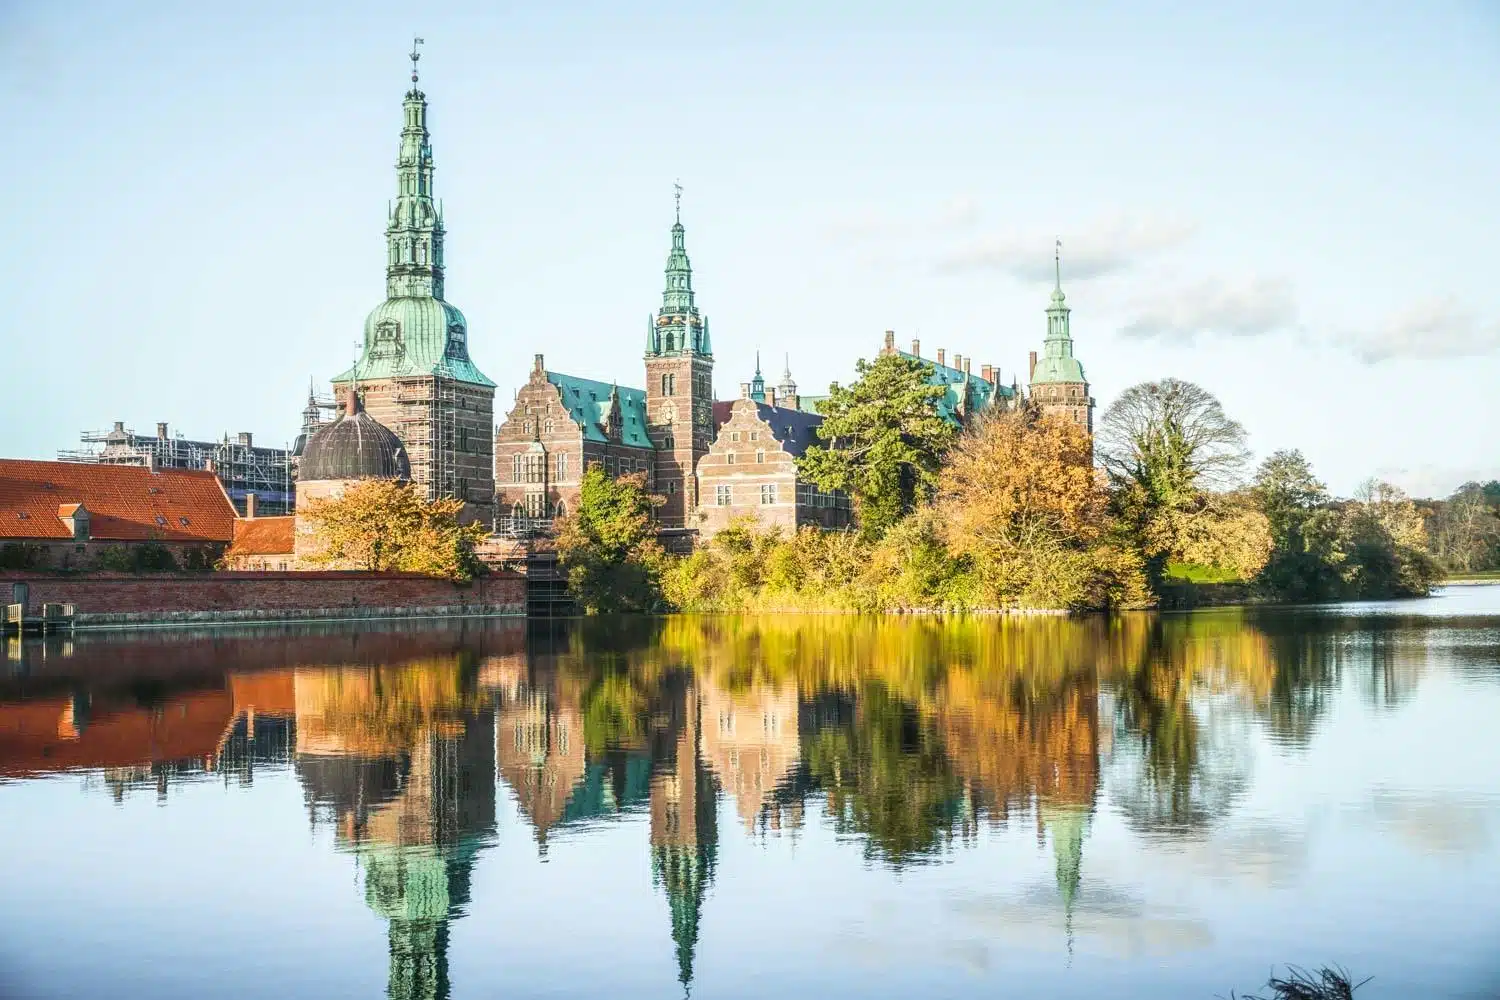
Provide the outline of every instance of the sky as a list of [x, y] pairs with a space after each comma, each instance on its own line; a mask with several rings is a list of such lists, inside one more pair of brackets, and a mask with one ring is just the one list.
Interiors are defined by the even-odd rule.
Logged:
[[366, 314], [384, 298], [384, 233], [413, 34], [424, 37], [421, 71], [447, 228], [447, 299], [466, 313], [474, 362], [497, 383], [498, 421], [539, 353], [549, 369], [641, 386], [643, 325], [660, 301], [677, 180], [698, 301], [714, 332], [716, 394], [732, 398], [760, 356], [773, 377], [787, 360], [804, 393], [820, 393], [878, 350], [884, 331], [1023, 376], [1028, 350], [1040, 349], [1057, 239], [1076, 343], [1102, 413], [1125, 387], [1169, 375], [1202, 383], [1247, 430], [1255, 454], [1300, 447], [1337, 495], [1376, 475], [1424, 497], [1500, 473], [1500, 282], [1495, 281], [1500, 213], [1500, 3], [946, 4], [406, 3], [111, 4], [0, 0], [0, 96], [9, 127], [0, 169], [10, 238], [0, 240], [0, 456], [47, 458], [115, 420], [149, 433], [159, 420], [194, 439], [250, 430], [259, 444], [290, 442], [309, 388], [349, 366]]

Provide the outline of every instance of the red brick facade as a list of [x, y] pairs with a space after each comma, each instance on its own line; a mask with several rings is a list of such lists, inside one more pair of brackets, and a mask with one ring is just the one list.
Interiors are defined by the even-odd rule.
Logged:
[[548, 379], [542, 354], [536, 356], [528, 381], [517, 391], [515, 403], [503, 422], [496, 428], [494, 445], [497, 509], [501, 518], [509, 515], [548, 519], [576, 509], [581, 478], [585, 467], [598, 464], [610, 475], [645, 473], [648, 489], [655, 490], [656, 456], [653, 449], [623, 444], [620, 426], [604, 433], [605, 441], [590, 440], [562, 399], [559, 388]]
[[707, 454], [698, 463], [697, 474], [700, 496], [698, 527], [700, 539], [707, 540], [738, 517], [753, 516], [762, 528], [780, 527], [789, 533], [806, 524], [836, 529], [850, 524], [850, 508], [847, 496], [821, 491], [798, 476], [796, 460], [812, 442], [819, 418], [800, 411], [756, 403], [753, 399], [744, 398], [715, 406], [723, 420]]
[[656, 450], [655, 491], [666, 500], [657, 513], [662, 528], [675, 529], [691, 527], [690, 515], [700, 504], [695, 473], [698, 461], [708, 453], [713, 437], [713, 418], [712, 359], [699, 355], [683, 353], [676, 355], [652, 356], [646, 358], [648, 431]]

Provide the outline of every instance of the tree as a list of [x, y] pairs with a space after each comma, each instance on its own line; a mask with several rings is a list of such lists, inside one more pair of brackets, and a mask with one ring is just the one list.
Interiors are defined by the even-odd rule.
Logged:
[[1109, 549], [1111, 522], [1107, 493], [1092, 467], [1089, 436], [1077, 425], [1029, 409], [988, 415], [962, 436], [951, 451], [940, 486], [936, 505], [950, 550], [971, 560], [994, 603], [1060, 606], [1097, 606], [1103, 603], [1138, 603], [1147, 597], [1139, 571], [1116, 580], [1110, 576], [1119, 566], [1118, 552], [1105, 559], [1094, 558]]
[[1116, 512], [1132, 527], [1145, 558], [1148, 574], [1154, 582], [1162, 580], [1168, 559], [1183, 547], [1187, 521], [1213, 515], [1205, 507], [1205, 492], [1234, 486], [1248, 456], [1243, 426], [1229, 418], [1214, 395], [1193, 383], [1167, 378], [1130, 387], [1105, 412], [1095, 444], [1097, 455], [1115, 487]]
[[661, 575], [666, 557], [657, 540], [653, 511], [663, 500], [646, 492], [643, 474], [634, 474], [611, 479], [597, 463], [587, 468], [581, 480], [578, 508], [559, 522], [557, 546], [561, 566], [575, 599], [587, 613], [657, 610], [661, 601]]
[[350, 566], [372, 572], [394, 571], [419, 573], [461, 581], [470, 579], [481, 569], [473, 547], [487, 533], [481, 524], [459, 525], [458, 517], [465, 503], [457, 498], [427, 499], [419, 495], [414, 484], [372, 479], [351, 484], [340, 496], [312, 500], [301, 517], [312, 531], [317, 549], [308, 559], [315, 564]]
[[1361, 485], [1353, 503], [1346, 506], [1338, 542], [1344, 554], [1342, 576], [1346, 595], [1358, 598], [1427, 595], [1438, 574], [1437, 567], [1427, 552], [1427, 537], [1425, 524], [1414, 503], [1398, 487], [1372, 479]]
[[863, 534], [876, 539], [928, 497], [935, 487], [942, 457], [957, 431], [953, 424], [939, 415], [937, 407], [948, 387], [927, 382], [934, 369], [923, 361], [898, 354], [886, 354], [872, 362], [858, 361], [858, 379], [849, 387], [836, 387], [820, 407], [825, 418], [818, 431], [822, 442], [808, 449], [798, 463], [801, 473], [824, 490], [843, 490], [852, 496]]
[[1431, 524], [1430, 551], [1442, 566], [1449, 571], [1467, 573], [1500, 567], [1500, 482], [1485, 484], [1470, 482], [1462, 485], [1445, 501], [1440, 504]]
[[1269, 524], [1273, 548], [1255, 581], [1262, 590], [1286, 599], [1300, 601], [1332, 597], [1340, 582], [1334, 565], [1342, 559], [1334, 543], [1337, 533], [1332, 512], [1326, 510], [1329, 498], [1325, 485], [1316, 478], [1306, 457], [1298, 450], [1279, 450], [1263, 461], [1258, 470], [1250, 493]]

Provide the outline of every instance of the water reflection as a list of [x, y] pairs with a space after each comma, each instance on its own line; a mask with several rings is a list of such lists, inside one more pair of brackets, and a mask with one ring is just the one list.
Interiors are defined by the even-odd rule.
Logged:
[[[294, 773], [312, 819], [359, 868], [366, 905], [388, 924], [389, 997], [449, 996], [449, 926], [468, 912], [474, 868], [497, 837], [497, 802], [514, 802], [543, 860], [558, 837], [586, 838], [602, 824], [638, 816], [647, 832], [642, 850], [665, 908], [680, 986], [692, 985], [705, 901], [721, 877], [720, 822], [739, 825], [751, 838], [795, 837], [813, 815], [856, 846], [870, 867], [898, 869], [942, 860], [990, 830], [1029, 829], [1048, 858], [1049, 878], [1010, 895], [960, 894], [948, 906], [966, 921], [1002, 938], [1046, 936], [1071, 952], [1078, 937], [1118, 942], [1125, 953], [1207, 945], [1214, 937], [1206, 922], [1087, 872], [1090, 835], [1106, 805], [1136, 832], [1179, 845], [1193, 868], [1211, 875], [1255, 870], [1271, 885], [1285, 885], [1306, 862], [1303, 834], [1258, 822], [1212, 844], [1208, 834], [1234, 813], [1254, 783], [1258, 737], [1289, 754], [1306, 753], [1345, 684], [1372, 710], [1394, 712], [1420, 687], [1436, 647], [1466, 651], [1454, 660], [1494, 680], [1495, 618], [1431, 622], [1397, 616], [1303, 615], [1236, 610], [1191, 615], [1039, 620], [691, 619], [585, 622], [545, 635], [510, 627], [412, 628], [380, 635], [323, 630], [74, 640], [12, 651], [10, 675], [0, 682], [0, 778], [21, 779], [77, 769], [118, 799], [145, 787], [166, 801], [174, 784], [218, 780], [241, 789], [266, 770]], [[1431, 851], [1479, 852], [1492, 843], [1484, 804], [1388, 792], [1363, 807], [1377, 822]]]

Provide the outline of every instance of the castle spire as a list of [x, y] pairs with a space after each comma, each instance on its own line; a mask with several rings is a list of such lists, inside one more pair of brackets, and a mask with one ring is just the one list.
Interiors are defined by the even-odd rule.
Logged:
[[665, 284], [661, 307], [647, 339], [647, 355], [679, 354], [708, 357], [712, 354], [705, 321], [700, 317], [695, 304], [691, 266], [685, 247], [685, 230], [681, 222], [680, 208], [682, 189], [680, 182], [674, 182], [674, 223], [671, 229], [671, 246], [665, 269]]
[[1047, 310], [1048, 320], [1048, 329], [1045, 341], [1045, 353], [1047, 357], [1060, 358], [1072, 358], [1073, 348], [1070, 333], [1069, 309], [1060, 283], [1060, 256], [1061, 242], [1059, 238], [1055, 244], [1055, 286], [1051, 296], [1051, 302]]
[[389, 213], [387, 229], [387, 298], [408, 297], [443, 298], [443, 226], [433, 198], [433, 159], [427, 123], [427, 104], [424, 93], [417, 88], [421, 38], [415, 38], [410, 57], [412, 64], [412, 86], [403, 100], [403, 124], [397, 164], [398, 186], [397, 198]]

